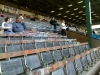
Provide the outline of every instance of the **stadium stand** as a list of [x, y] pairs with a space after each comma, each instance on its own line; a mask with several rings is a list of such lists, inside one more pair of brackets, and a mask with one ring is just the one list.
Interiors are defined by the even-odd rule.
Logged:
[[[0, 71], [1, 75], [67, 75], [79, 75], [83, 74], [84, 75], [88, 74], [89, 71], [91, 71], [90, 67], [94, 68], [94, 63], [95, 65], [98, 59], [99, 61], [99, 47], [98, 47], [94, 49], [90, 49], [88, 45], [88, 43], [77, 43], [77, 40], [73, 39], [68, 39], [67, 36], [62, 36], [55, 33], [44, 31], [46, 32], [40, 32], [42, 31], [46, 30], [41, 28], [43, 27], [41, 27], [40, 31], [37, 28], [37, 31], [35, 33], [27, 31], [28, 34], [8, 34], [10, 35], [2, 34], [0, 36]], [[38, 30], [39, 32], [37, 32]]]
[[[53, 31], [55, 30], [51, 29], [51, 26], [49, 22], [45, 21], [45, 19], [41, 21], [38, 20], [32, 21], [29, 19], [24, 17], [24, 21], [26, 25], [26, 31], [22, 33], [18, 34], [3, 34], [3, 28], [1, 28], [0, 37], [0, 75], [95, 75], [97, 70], [100, 68], [95, 68], [100, 62], [100, 47], [90, 48], [88, 43], [87, 42], [81, 43], [75, 39], [69, 39], [66, 34], [66, 36], [61, 36], [63, 35], [58, 34], [61, 29], [59, 25], [57, 26], [56, 33], [53, 33]], [[18, 15], [8, 13], [4, 13], [4, 15], [12, 18], [13, 22], [17, 19], [15, 17]], [[69, 27], [69, 30], [72, 31], [76, 31], [76, 28], [72, 26], [73, 27]], [[4, 17], [0, 17], [0, 26], [4, 20]], [[84, 29], [82, 30], [79, 29], [79, 32], [82, 32], [82, 34], [84, 33]], [[17, 0], [13, 0], [15, 1]], [[29, 14], [28, 16], [30, 16]], [[81, 37], [80, 39], [82, 39]], [[95, 73], [94, 71], [95, 69]]]

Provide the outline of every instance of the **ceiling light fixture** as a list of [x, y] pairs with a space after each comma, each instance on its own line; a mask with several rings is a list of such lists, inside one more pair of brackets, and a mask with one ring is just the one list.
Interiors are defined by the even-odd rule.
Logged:
[[58, 15], [62, 15], [60, 14], [62, 13], [58, 14]]
[[64, 8], [59, 8], [59, 10], [62, 10]]
[[84, 9], [86, 6], [83, 6]]
[[74, 6], [71, 4], [69, 5], [67, 6], [69, 7]]
[[82, 14], [85, 15], [87, 14]]
[[72, 19], [75, 20], [77, 19]]
[[68, 16], [63, 16], [66, 17]]
[[84, 12], [82, 11], [78, 12], [80, 13]]
[[67, 14], [69, 11], [66, 11]]
[[94, 14], [92, 15], [96, 15], [98, 14]]
[[91, 13], [95, 13], [93, 12], [95, 11], [91, 12]]
[[81, 2], [78, 2], [78, 4], [83, 3], [83, 1], [79, 1]]
[[78, 18], [81, 19], [82, 19], [82, 17]]
[[51, 11], [52, 13], [56, 11]]
[[80, 16], [76, 16], [74, 17], [78, 17]]
[[73, 14], [75, 13], [71, 14], [71, 15], [75, 15]]
[[100, 16], [96, 16], [94, 17], [98, 17]]
[[78, 8], [73, 9], [76, 10], [78, 10]]
[[71, 19], [73, 18], [68, 18]]
[[81, 19], [84, 20], [86, 19]]

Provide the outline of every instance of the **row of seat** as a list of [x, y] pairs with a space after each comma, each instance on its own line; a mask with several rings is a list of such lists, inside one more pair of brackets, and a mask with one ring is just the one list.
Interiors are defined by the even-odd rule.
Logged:
[[[0, 55], [0, 59], [9, 58], [10, 58], [10, 60], [6, 60], [0, 61], [1, 65], [1, 71], [2, 75], [15, 75], [19, 74], [24, 73], [24, 70], [29, 73], [29, 70], [35, 71], [37, 67], [38, 68], [40, 67], [41, 69], [41, 66], [45, 66], [53, 64], [58, 61], [60, 61], [64, 59], [64, 58], [68, 58], [69, 56], [73, 56], [74, 49], [73, 46], [75, 45], [67, 45], [69, 46], [65, 45], [66, 46], [61, 45], [63, 46], [56, 46], [44, 48], [42, 48], [31, 50], [27, 50], [14, 52], [6, 53], [1, 53]], [[18, 56], [23, 56], [24, 54], [24, 58], [22, 57], [18, 58], [14, 58]], [[85, 45], [84, 43], [79, 46], [84, 45]], [[80, 51], [79, 47], [78, 50], [79, 51]], [[72, 50], [72, 54], [71, 52]]]
[[13, 34], [5, 35], [7, 34], [0, 35], [0, 40], [26, 40], [39, 39], [55, 39], [53, 38], [58, 39], [58, 38], [61, 39], [67, 39], [67, 37], [66, 36], [62, 36], [58, 35], [60, 36], [56, 35], [50, 35], [46, 34], [48, 35], [35, 34], [31, 33], [33, 34]]
[[65, 59], [62, 61], [60, 61], [50, 66], [43, 69], [37, 70], [39, 71], [33, 72], [33, 74], [31, 75], [43, 75], [41, 74], [46, 75], [46, 74], [51, 75], [88, 75], [87, 72], [89, 67], [93, 67], [93, 64], [97, 64], [95, 63], [99, 60], [100, 56], [100, 47], [96, 48], [90, 50], [78, 55], [72, 57], [67, 59]]
[[[70, 44], [75, 44], [73, 45], [77, 44], [77, 41], [73, 39], [65, 39], [61, 40], [57, 39], [58, 40], [24, 40], [10, 41], [5, 40], [7, 41], [0, 41], [0, 53], [11, 52], [19, 51], [24, 50], [28, 50], [42, 48], [50, 47], [57, 46], [61, 46], [66, 45], [66, 46]], [[82, 48], [82, 53], [84, 48], [85, 50], [87, 48], [88, 50], [88, 45], [84, 45], [81, 47], [80, 45], [79, 48]], [[77, 48], [79, 46], [77, 45], [73, 47]], [[78, 52], [77, 49], [76, 51]]]

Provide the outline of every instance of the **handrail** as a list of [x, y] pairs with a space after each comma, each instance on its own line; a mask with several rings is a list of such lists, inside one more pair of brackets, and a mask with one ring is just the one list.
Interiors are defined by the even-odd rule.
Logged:
[[[57, 46], [53, 47], [41, 48], [28, 50], [23, 50], [25, 51], [21, 50], [16, 52], [10, 52], [4, 53], [0, 53], [0, 59], [4, 59], [12, 57], [23, 56], [24, 55], [35, 54], [40, 52], [44, 52], [54, 50], [52, 51], [59, 49], [65, 48], [74, 47], [74, 45], [73, 44], [69, 45]], [[81, 45], [81, 44], [80, 43], [80, 45]]]
[[[11, 40], [4, 40], [0, 41], [0, 44], [22, 44], [29, 43], [42, 42], [60, 42], [64, 41], [64, 42], [69, 40], [59, 39], [51, 39], [49, 40], [13, 40], [15, 41]], [[76, 39], [72, 39], [71, 41], [76, 41]], [[84, 42], [83, 44], [85, 44]]]

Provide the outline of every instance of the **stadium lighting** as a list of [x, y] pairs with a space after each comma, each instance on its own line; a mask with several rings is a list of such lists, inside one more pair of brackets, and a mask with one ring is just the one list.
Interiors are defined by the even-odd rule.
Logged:
[[79, 1], [78, 4], [83, 3], [83, 1]]

